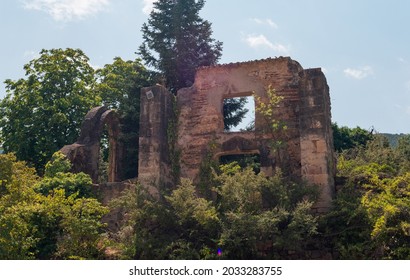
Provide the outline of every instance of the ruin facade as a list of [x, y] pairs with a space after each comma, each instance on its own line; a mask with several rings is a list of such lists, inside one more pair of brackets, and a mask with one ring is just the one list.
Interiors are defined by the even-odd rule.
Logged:
[[[316, 207], [319, 211], [329, 208], [334, 191], [335, 159], [333, 151], [329, 90], [324, 73], [319, 69], [303, 69], [299, 63], [289, 58], [278, 58], [201, 68], [197, 72], [193, 86], [179, 90], [176, 98], [177, 120], [177, 147], [180, 152], [180, 177], [191, 178], [194, 182], [199, 180], [201, 164], [209, 154], [216, 160], [225, 155], [246, 154], [259, 154], [261, 169], [267, 176], [272, 175], [277, 167], [291, 176], [305, 179], [309, 182], [321, 186], [321, 195]], [[165, 133], [169, 119], [164, 113], [170, 110], [172, 95], [160, 86], [143, 89], [141, 96], [141, 118], [139, 176], [143, 181], [147, 178], [156, 183], [167, 183], [170, 179], [170, 166], [168, 146], [168, 139]], [[267, 102], [267, 91], [270, 86], [275, 90], [277, 95], [284, 97], [274, 117], [284, 122], [288, 128], [281, 136], [281, 140], [286, 143], [280, 154], [271, 152], [272, 134], [266, 132], [266, 122], [259, 112], [255, 113], [255, 127], [253, 131], [226, 132], [224, 128], [223, 103], [225, 99], [238, 97], [257, 96], [263, 102]]]
[[123, 180], [122, 173], [122, 156], [124, 152], [121, 143], [118, 139], [120, 135], [120, 124], [118, 116], [114, 110], [110, 110], [104, 106], [100, 106], [92, 109], [87, 114], [82, 124], [78, 140], [73, 144], [64, 146], [60, 151], [72, 162], [73, 168], [72, 172], [83, 172], [89, 175], [94, 183], [99, 183], [99, 173], [100, 151], [101, 139], [106, 126], [108, 133], [109, 158], [108, 159], [109, 168], [108, 173], [108, 182], [118, 182]]
[[[222, 156], [256, 154], [260, 159], [260, 169], [269, 177], [279, 168], [288, 176], [303, 179], [320, 187], [321, 191], [319, 200], [315, 207], [318, 211], [324, 211], [329, 208], [334, 192], [335, 160], [331, 127], [331, 119], [329, 89], [326, 79], [321, 69], [303, 69], [299, 63], [287, 57], [261, 60], [205, 67], [197, 70], [194, 84], [188, 88], [180, 89], [175, 97], [160, 85], [142, 89], [140, 101], [140, 124], [138, 180], [146, 185], [154, 185], [172, 189], [176, 168], [180, 177], [189, 178], [195, 182], [199, 181], [201, 165], [208, 158], [218, 161]], [[256, 108], [259, 101], [268, 103], [267, 92], [269, 88], [275, 89], [276, 94], [284, 98], [274, 112], [275, 118], [286, 124], [287, 129], [279, 135], [273, 135], [266, 130], [267, 121], [257, 110], [253, 130], [230, 132], [224, 129], [223, 103], [227, 99], [241, 97], [255, 97]], [[91, 174], [95, 174], [96, 167], [95, 151], [81, 152], [88, 138], [84, 137], [73, 146], [63, 147], [63, 152], [77, 165], [76, 169]], [[122, 179], [117, 164], [120, 154], [112, 155], [114, 167], [110, 167], [110, 177], [113, 182]], [[279, 152], [272, 150], [272, 141], [279, 139], [285, 143]], [[95, 120], [97, 127], [103, 122], [102, 113], [99, 120]], [[91, 168], [88, 172], [84, 168], [84, 161]]]

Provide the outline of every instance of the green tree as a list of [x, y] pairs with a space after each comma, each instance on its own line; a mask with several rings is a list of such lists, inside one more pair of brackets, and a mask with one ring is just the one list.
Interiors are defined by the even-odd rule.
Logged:
[[[147, 65], [158, 71], [166, 86], [172, 93], [176, 94], [178, 90], [185, 87], [189, 87], [194, 83], [196, 70], [200, 67], [216, 65], [222, 54], [222, 43], [212, 38], [212, 34], [211, 23], [203, 19], [199, 16], [199, 12], [205, 6], [205, 0], [159, 0], [154, 2], [154, 8], [147, 23], [142, 25], [143, 42], [140, 46], [138, 52]], [[228, 130], [240, 123], [247, 111], [244, 107], [246, 102], [245, 98], [237, 99], [226, 99], [223, 104], [225, 120], [225, 129]]]
[[111, 248], [118, 253], [116, 257], [123, 259], [168, 259], [165, 248], [176, 238], [175, 228], [175, 221], [167, 206], [162, 199], [158, 200], [158, 197], [152, 196], [149, 190], [140, 184], [136, 184], [134, 188], [129, 189], [123, 192], [121, 196], [111, 202], [110, 206], [112, 210], [121, 209], [125, 214], [123, 219], [119, 223], [120, 230], [111, 236]]
[[65, 200], [66, 206], [63, 213], [61, 221], [59, 225], [62, 233], [57, 242], [57, 249], [54, 255], [56, 258], [63, 259], [99, 259], [103, 257], [102, 249], [100, 243], [102, 239], [101, 231], [105, 226], [101, 220], [102, 216], [108, 213], [108, 209], [95, 199], [93, 198], [80, 198], [75, 195], [71, 195]]
[[140, 107], [140, 92], [141, 88], [151, 85], [151, 79], [152, 73], [147, 70], [141, 63], [139, 59], [126, 61], [116, 56], [113, 63], [105, 65], [103, 69], [98, 69], [96, 72], [98, 83], [96, 87], [96, 91], [102, 98], [104, 105], [112, 109], [116, 109], [120, 116], [121, 128], [121, 135], [119, 140], [123, 143], [124, 149], [127, 153], [124, 153], [124, 168], [123, 173], [126, 178], [132, 178], [137, 177], [137, 168], [134, 167], [138, 165], [138, 145], [139, 129]]
[[242, 120], [248, 112], [250, 110], [244, 107], [247, 103], [247, 99], [243, 97], [241, 98], [232, 98], [224, 99], [223, 106], [224, 126], [224, 130], [228, 132], [231, 128], [235, 127], [240, 124]]
[[171, 92], [176, 93], [178, 89], [192, 85], [197, 67], [215, 65], [221, 56], [222, 47], [222, 43], [211, 38], [212, 32], [210, 23], [199, 16], [200, 11], [204, 6], [205, 0], [160, 0], [154, 2], [154, 8], [150, 15], [148, 22], [142, 26], [143, 42], [139, 49], [139, 53], [148, 66], [152, 67], [157, 70], [163, 75], [166, 85]]
[[317, 218], [312, 215], [311, 209], [318, 193], [314, 186], [308, 186], [302, 183], [297, 183], [285, 180], [279, 172], [273, 177], [267, 179], [263, 173], [255, 174], [252, 169], [248, 167], [243, 170], [234, 163], [221, 167], [222, 173], [216, 178], [220, 182], [215, 188], [219, 196], [218, 201], [218, 209], [222, 226], [219, 243], [225, 257], [229, 259], [283, 258], [287, 256], [279, 253], [291, 250], [303, 253], [309, 241], [317, 232]]
[[66, 173], [70, 171], [72, 167], [71, 163], [64, 154], [58, 151], [59, 152], [55, 152], [49, 162], [48, 161], [45, 167], [45, 172], [44, 177], [53, 177], [57, 175], [59, 173]]
[[[0, 173], [0, 180], [4, 188], [3, 192], [0, 197], [0, 259], [23, 259], [88, 258], [95, 259], [101, 257], [102, 249], [99, 242], [102, 238], [101, 232], [104, 226], [101, 222], [101, 216], [107, 212], [107, 208], [102, 206], [95, 198], [82, 198], [78, 196], [78, 192], [68, 195], [65, 190], [71, 187], [63, 185], [69, 180], [63, 178], [63, 174], [70, 174], [59, 172], [54, 174], [59, 177], [59, 185], [53, 189], [49, 189], [47, 194], [38, 193], [38, 185], [43, 182], [37, 176], [34, 169], [27, 167], [25, 163], [17, 160], [13, 154], [0, 155], [0, 161], [8, 167], [6, 173]], [[54, 167], [48, 163], [49, 170], [57, 171], [65, 165], [57, 158]], [[75, 186], [80, 184], [74, 182]]]
[[287, 126], [285, 122], [280, 118], [280, 107], [284, 98], [281, 95], [277, 94], [275, 89], [270, 85], [266, 88], [266, 99], [262, 98], [259, 96], [254, 95], [255, 101], [255, 110], [259, 113], [263, 120], [265, 124], [261, 127], [261, 131], [270, 135], [271, 139], [269, 144], [270, 146], [270, 154], [275, 157], [279, 159], [278, 162], [282, 165], [277, 167], [281, 168], [283, 172], [287, 172], [287, 167], [288, 163], [286, 159], [285, 151], [286, 143], [284, 140], [286, 140], [286, 134]]
[[398, 145], [396, 149], [396, 156], [400, 162], [400, 173], [409, 172], [410, 172], [410, 134], [403, 136], [399, 138], [398, 143]]
[[12, 154], [0, 154], [0, 184], [2, 191], [0, 194], [0, 259], [31, 259], [35, 257], [33, 250], [39, 240], [32, 234], [35, 229], [27, 222], [30, 209], [24, 202], [34, 201], [35, 195], [33, 185], [39, 181], [34, 169], [27, 167], [25, 163], [21, 161], [17, 161], [16, 157]]
[[386, 137], [375, 133], [365, 146], [361, 145], [345, 150], [339, 154], [337, 169], [339, 186], [333, 209], [325, 218], [324, 234], [330, 241], [329, 245], [337, 250], [341, 259], [410, 259], [409, 238], [409, 185], [410, 187], [408, 161], [405, 156], [407, 149], [407, 138], [404, 138], [397, 148], [390, 147]]
[[94, 71], [89, 64], [89, 59], [80, 49], [64, 49], [41, 50], [39, 58], [34, 59], [24, 66], [26, 73], [26, 78], [15, 81], [6, 80], [7, 95], [0, 103], [0, 119], [1, 139], [5, 152], [14, 152], [18, 159], [26, 161], [37, 169], [41, 174], [46, 163], [51, 157], [53, 153], [67, 144], [75, 142], [78, 136], [80, 126], [86, 113], [94, 106], [100, 103], [100, 99], [92, 90], [95, 84]]
[[359, 127], [353, 128], [349, 128], [345, 126], [338, 127], [337, 123], [332, 123], [333, 137], [335, 150], [338, 152], [345, 150], [351, 149], [355, 147], [365, 146], [373, 137], [373, 131], [368, 131]]
[[170, 205], [170, 211], [174, 216], [175, 224], [174, 229], [177, 233], [176, 238], [168, 245], [169, 255], [171, 259], [197, 259], [201, 258], [201, 252], [205, 251], [209, 248], [216, 250], [216, 245], [215, 240], [218, 236], [220, 228], [220, 221], [215, 207], [212, 202], [200, 197], [196, 193], [196, 188], [189, 179], [182, 179], [180, 185], [172, 192], [170, 196], [165, 196], [166, 200]]
[[406, 173], [405, 175], [396, 177], [392, 179], [386, 179], [374, 177], [369, 184], [363, 186], [368, 190], [362, 198], [362, 202], [371, 223], [372, 228], [371, 235], [371, 239], [377, 248], [377, 252], [381, 258], [390, 259], [410, 259], [410, 173]]

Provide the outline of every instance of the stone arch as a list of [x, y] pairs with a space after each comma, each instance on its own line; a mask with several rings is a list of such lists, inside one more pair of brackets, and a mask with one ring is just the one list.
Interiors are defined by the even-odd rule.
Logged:
[[120, 130], [120, 122], [117, 113], [113, 110], [111, 110], [104, 106], [100, 106], [92, 109], [87, 114], [83, 122], [78, 140], [73, 144], [64, 146], [60, 151], [67, 156], [67, 158], [73, 163], [73, 172], [83, 172], [89, 175], [94, 183], [98, 183], [98, 177], [100, 146], [101, 138], [104, 130], [104, 126], [107, 124], [109, 141], [109, 161], [108, 182], [118, 182], [122, 180], [121, 171], [122, 170], [121, 165], [123, 154], [123, 150], [119, 140]]

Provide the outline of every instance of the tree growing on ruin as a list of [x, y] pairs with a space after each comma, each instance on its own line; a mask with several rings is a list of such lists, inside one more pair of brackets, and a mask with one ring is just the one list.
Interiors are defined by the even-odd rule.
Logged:
[[[147, 65], [158, 71], [167, 88], [175, 95], [179, 89], [191, 86], [194, 82], [197, 67], [216, 65], [222, 54], [222, 42], [216, 40], [211, 37], [212, 31], [210, 22], [201, 18], [198, 14], [205, 4], [205, 0], [159, 0], [154, 3], [154, 8], [150, 15], [148, 22], [142, 25], [143, 43], [140, 45], [138, 53]], [[224, 103], [224, 108], [225, 120], [227, 125], [224, 129], [228, 130], [238, 124], [246, 113], [245, 102], [243, 99], [232, 99], [231, 101]]]
[[162, 75], [168, 89], [175, 94], [177, 90], [184, 87], [191, 86], [194, 81], [196, 69], [201, 66], [208, 66], [215, 65], [221, 56], [222, 52], [222, 43], [212, 38], [211, 23], [203, 19], [199, 16], [199, 12], [204, 6], [205, 0], [159, 0], [154, 3], [154, 8], [150, 15], [147, 23], [142, 26], [143, 42], [139, 48], [139, 53], [148, 66], [152, 67], [158, 71]]
[[269, 85], [266, 92], [267, 96], [267, 102], [263, 101], [261, 97], [254, 95], [256, 105], [255, 109], [261, 116], [265, 123], [263, 129], [264, 133], [270, 134], [272, 140], [270, 142], [270, 150], [271, 154], [278, 158], [280, 163], [285, 161], [282, 156], [284, 149], [286, 146], [286, 134], [287, 126], [285, 122], [280, 119], [278, 115], [278, 111], [283, 101], [283, 96], [279, 95], [273, 87]]

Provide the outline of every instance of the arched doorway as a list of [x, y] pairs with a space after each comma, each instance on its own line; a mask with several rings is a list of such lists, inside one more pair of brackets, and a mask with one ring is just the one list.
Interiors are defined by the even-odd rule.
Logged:
[[111, 110], [104, 106], [100, 106], [92, 109], [87, 114], [82, 124], [80, 135], [76, 143], [70, 145], [64, 146], [61, 150], [73, 164], [73, 172], [83, 172], [89, 175], [94, 183], [99, 183], [99, 163], [101, 140], [105, 126], [107, 128], [108, 140], [108, 147], [109, 151], [108, 158], [108, 174], [107, 178], [108, 182], [117, 182], [122, 181], [121, 167], [123, 151], [119, 138], [120, 134], [120, 122], [118, 116], [115, 111]]

